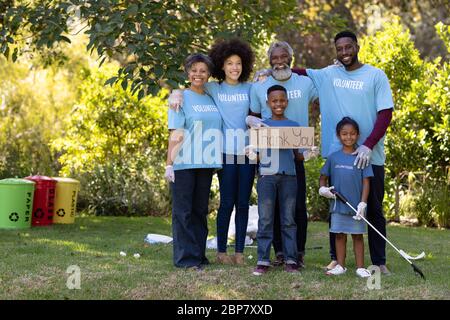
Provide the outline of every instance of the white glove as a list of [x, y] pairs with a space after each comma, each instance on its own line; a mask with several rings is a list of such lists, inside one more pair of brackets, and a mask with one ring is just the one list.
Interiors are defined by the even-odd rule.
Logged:
[[268, 127], [268, 125], [262, 122], [262, 119], [254, 116], [249, 115], [249, 116], [246, 117], [245, 121], [247, 125], [251, 128], [257, 128], [264, 127]]
[[318, 147], [313, 147], [309, 150], [305, 150], [303, 153], [304, 161], [307, 161], [313, 158], [315, 158], [319, 155], [319, 151]]
[[249, 145], [245, 147], [244, 150], [245, 155], [251, 160], [255, 160], [257, 156], [257, 153], [255, 151], [255, 146], [251, 145]]
[[354, 165], [356, 165], [358, 169], [363, 169], [369, 165], [371, 157], [372, 151], [371, 149], [364, 145], [360, 145], [352, 154], [352, 155], [356, 155], [357, 153], [357, 156], [354, 162]]
[[361, 217], [365, 217], [366, 215], [365, 216], [366, 211], [367, 203], [363, 202], [360, 202], [357, 207], [357, 214], [354, 216], [353, 217], [354, 220], [361, 220]]
[[253, 78], [253, 82], [264, 82], [267, 78], [269, 76], [272, 74], [272, 70], [270, 69], [261, 69], [256, 72]]
[[167, 165], [165, 169], [165, 176], [164, 174], [165, 179], [169, 182], [175, 182], [175, 175], [174, 170], [172, 165]]
[[343, 65], [339, 60], [335, 59], [333, 59], [333, 65], [341, 67], [343, 67]]
[[175, 111], [178, 112], [183, 102], [183, 90], [180, 89], [176, 89], [172, 91], [168, 98], [168, 102], [169, 108], [170, 108]]
[[324, 197], [331, 199], [335, 199], [335, 195], [330, 191], [335, 188], [333, 187], [335, 186], [327, 187], [323, 186], [319, 188], [319, 194]]

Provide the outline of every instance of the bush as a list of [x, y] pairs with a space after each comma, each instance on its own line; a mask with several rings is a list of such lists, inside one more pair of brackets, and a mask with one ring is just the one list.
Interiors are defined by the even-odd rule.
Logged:
[[450, 185], [448, 180], [442, 179], [432, 179], [426, 174], [418, 174], [414, 175], [410, 174], [409, 183], [409, 189], [402, 193], [400, 200], [400, 214], [409, 218], [417, 218], [419, 224], [431, 227], [435, 227], [436, 226], [444, 228], [450, 227]]
[[62, 166], [61, 174], [72, 176], [81, 180], [80, 204], [101, 215], [165, 215], [169, 213], [169, 193], [167, 184], [163, 178], [167, 146], [167, 109], [165, 99], [168, 91], [161, 91], [157, 97], [148, 96], [140, 100], [117, 84], [106, 88], [104, 84], [108, 77], [108, 73], [114, 72], [114, 66], [102, 67], [102, 73], [94, 69], [81, 86], [79, 103], [74, 107], [67, 125], [68, 130], [63, 137], [53, 141], [52, 147], [62, 154], [59, 159]]
[[433, 224], [443, 228], [450, 228], [450, 185], [449, 181], [441, 180], [431, 180], [425, 184], [424, 189], [424, 198], [428, 201], [430, 210], [429, 212], [432, 218]]
[[305, 162], [306, 184], [307, 208], [310, 218], [314, 220], [327, 220], [329, 215], [329, 201], [323, 197], [319, 195], [318, 191], [319, 187], [320, 170], [325, 163], [324, 159], [319, 156], [318, 158], [310, 160]]
[[44, 68], [34, 65], [33, 61], [23, 59], [19, 65], [7, 61], [2, 57], [0, 61], [0, 178], [15, 177], [23, 177], [31, 174], [56, 175], [58, 170], [58, 164], [55, 160], [57, 155], [49, 149], [49, 142], [60, 134], [64, 118], [76, 99], [76, 85], [79, 79], [68, 71], [68, 66], [64, 66], [58, 69]]

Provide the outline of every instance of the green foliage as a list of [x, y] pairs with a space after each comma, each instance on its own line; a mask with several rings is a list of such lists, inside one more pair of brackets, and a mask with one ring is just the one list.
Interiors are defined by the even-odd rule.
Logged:
[[401, 198], [400, 205], [401, 215], [412, 218], [417, 218], [419, 224], [429, 226], [436, 226], [446, 228], [450, 228], [450, 209], [449, 205], [450, 201], [450, 176], [447, 177], [447, 181], [444, 179], [436, 179], [430, 178], [427, 174], [420, 173], [416, 174], [410, 174], [408, 178], [408, 189]]
[[22, 60], [20, 64], [11, 63], [1, 57], [0, 62], [0, 177], [22, 177], [32, 174], [56, 175], [58, 171], [57, 155], [52, 152], [48, 145], [49, 141], [59, 136], [62, 130], [62, 120], [70, 110], [71, 104], [76, 98], [76, 86], [79, 81], [77, 74], [72, 73], [71, 69], [79, 71], [83, 64], [78, 60], [76, 69], [71, 62], [66, 63], [71, 68], [50, 69], [44, 69], [35, 64], [35, 60]]
[[210, 198], [209, 205], [208, 210], [209, 208], [209, 213], [213, 215], [211, 216], [216, 216], [220, 205], [220, 192], [218, 176], [217, 174], [214, 174], [210, 191]]
[[[29, 51], [31, 43], [36, 49], [51, 48], [55, 42], [71, 42], [63, 33], [67, 33], [68, 29], [66, 9], [69, 5], [58, 1], [53, 1], [37, 0], [30, 3], [14, 1], [8, 1], [3, 3], [0, 7], [1, 11], [0, 22], [0, 53], [9, 59], [10, 55], [15, 62], [17, 58], [23, 51]], [[36, 38], [32, 36], [40, 35]]]
[[440, 37], [443, 42], [444, 40], [444, 43], [446, 47], [448, 52], [450, 53], [450, 26], [443, 24], [445, 23], [440, 22], [436, 24], [435, 28], [437, 33]]
[[68, 121], [66, 134], [53, 142], [52, 147], [62, 154], [59, 160], [62, 166], [61, 174], [76, 177], [82, 181], [81, 204], [87, 205], [98, 214], [121, 214], [126, 215], [167, 214], [169, 193], [163, 177], [168, 131], [166, 127], [167, 117], [167, 109], [164, 105], [167, 91], [163, 91], [156, 97], [146, 97], [140, 100], [128, 90], [125, 90], [118, 84], [107, 87], [102, 86], [108, 77], [116, 70], [112, 66], [104, 67], [110, 75], [93, 70], [80, 87], [80, 99], [73, 109]]
[[327, 220], [329, 216], [329, 201], [323, 197], [318, 194], [319, 185], [320, 171], [325, 162], [325, 160], [319, 156], [318, 158], [312, 159], [303, 163], [305, 164], [306, 181], [307, 209], [311, 218], [315, 220]]
[[[8, 57], [13, 49], [15, 57], [29, 48], [34, 48], [40, 51], [45, 48], [51, 48], [59, 42], [69, 42], [68, 33], [83, 30], [89, 35], [88, 50], [97, 52], [102, 64], [106, 58], [120, 59], [123, 65], [111, 81], [121, 83], [124, 89], [130, 86], [132, 94], [139, 92], [139, 98], [149, 94], [157, 95], [163, 81], [174, 88], [185, 81], [180, 66], [188, 53], [206, 50], [215, 38], [221, 37], [240, 36], [255, 45], [263, 44], [270, 38], [270, 34], [291, 16], [296, 4], [295, 0], [270, 1], [214, 0], [198, 1], [194, 0], [156, 1], [137, 0], [132, 2], [116, 0], [65, 0], [48, 1], [38, 0], [28, 4], [11, 2], [4, 5], [5, 13], [0, 20], [0, 53]], [[295, 23], [288, 26], [295, 29]]]

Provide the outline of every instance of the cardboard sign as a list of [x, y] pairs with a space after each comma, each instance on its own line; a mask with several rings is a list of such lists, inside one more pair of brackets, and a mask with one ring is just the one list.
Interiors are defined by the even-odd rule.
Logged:
[[274, 149], [294, 149], [301, 148], [308, 149], [314, 147], [314, 127], [263, 127], [256, 129], [250, 129], [250, 144], [258, 148], [263, 149], [273, 148]]

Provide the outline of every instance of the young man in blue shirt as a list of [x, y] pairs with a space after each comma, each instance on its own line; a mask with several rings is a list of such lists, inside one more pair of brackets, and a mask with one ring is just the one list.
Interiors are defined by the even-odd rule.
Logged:
[[[361, 63], [358, 58], [359, 47], [355, 33], [348, 31], [342, 31], [335, 36], [336, 56], [341, 65], [334, 65], [321, 69], [306, 69], [306, 74], [313, 82], [318, 91], [320, 103], [321, 123], [321, 136], [322, 156], [326, 157], [341, 148], [341, 144], [334, 133], [335, 126], [343, 117], [350, 116], [359, 124], [361, 133], [357, 143], [359, 148], [353, 153], [357, 155], [355, 162], [358, 168], [363, 168], [371, 164], [374, 176], [370, 183], [370, 191], [367, 206], [367, 218], [382, 234], [386, 236], [386, 221], [382, 211], [384, 192], [384, 165], [385, 161], [384, 144], [385, 133], [392, 117], [392, 112], [394, 105], [388, 78], [383, 71], [370, 65]], [[382, 273], [391, 274], [386, 267], [386, 242], [369, 227], [368, 234], [368, 241], [372, 263], [379, 266]], [[328, 267], [330, 270], [336, 266], [335, 235], [330, 232], [330, 252], [332, 261]]]

